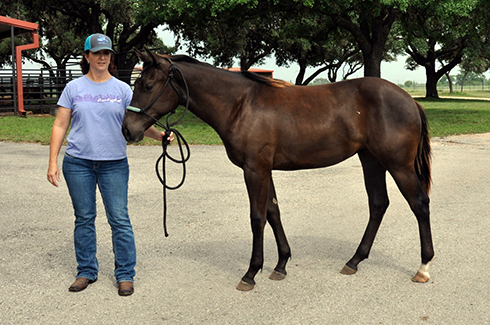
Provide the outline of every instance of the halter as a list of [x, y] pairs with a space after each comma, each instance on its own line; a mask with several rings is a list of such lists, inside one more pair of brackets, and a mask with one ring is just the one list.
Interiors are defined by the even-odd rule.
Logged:
[[[170, 63], [168, 73], [168, 77], [164, 85], [158, 94], [149, 105], [143, 109], [137, 107], [131, 106], [127, 106], [126, 110], [132, 111], [138, 113], [142, 113], [154, 120], [154, 124], [155, 124], [163, 128], [167, 131], [169, 131], [171, 127], [181, 123], [184, 117], [188, 110], [189, 102], [189, 89], [186, 81], [180, 69], [177, 68], [169, 58], [163, 58]], [[175, 113], [175, 108], [167, 115], [166, 120], [166, 125], [163, 124], [158, 120], [146, 112], [160, 97], [163, 93], [169, 84], [170, 84], [176, 93], [179, 99], [179, 103], [181, 97], [173, 81], [175, 71], [180, 75], [183, 81], [185, 87], [186, 93], [186, 98], [187, 98], [185, 107], [181, 117], [176, 121], [172, 123], [169, 122], [169, 118]]]
[[[127, 106], [127, 110], [135, 112], [140, 114], [144, 114], [154, 120], [154, 124], [155, 124], [165, 129], [165, 136], [162, 140], [162, 153], [156, 161], [155, 168], [157, 176], [163, 187], [163, 224], [165, 237], [168, 237], [168, 234], [166, 224], [167, 209], [166, 196], [166, 189], [173, 190], [180, 188], [184, 184], [186, 173], [186, 167], [185, 163], [190, 159], [190, 150], [188, 144], [179, 131], [171, 127], [174, 126], [182, 122], [183, 119], [188, 110], [189, 102], [189, 90], [185, 79], [182, 73], [172, 62], [169, 58], [164, 58], [170, 63], [167, 80], [163, 87], [158, 94], [146, 108], [142, 109], [132, 106]], [[173, 81], [175, 71], [180, 75], [185, 86], [187, 99], [184, 111], [179, 119], [171, 124], [169, 121], [169, 117], [176, 113], [174, 108], [166, 118], [166, 125], [165, 125], [155, 118], [146, 112], [161, 96], [169, 84], [171, 85], [175, 92], [176, 92], [180, 103], [180, 95]], [[169, 158], [173, 162], [182, 164], [183, 174], [181, 181], [177, 186], [171, 187], [166, 184], [166, 162], [165, 157]], [[167, 152], [167, 147], [170, 142], [166, 139], [170, 136], [171, 132], [173, 132], [178, 143], [181, 159], [172, 158]], [[185, 156], [182, 148], [182, 144], [186, 146], [187, 155]], [[160, 173], [158, 166], [161, 161], [162, 163], [162, 173]]]

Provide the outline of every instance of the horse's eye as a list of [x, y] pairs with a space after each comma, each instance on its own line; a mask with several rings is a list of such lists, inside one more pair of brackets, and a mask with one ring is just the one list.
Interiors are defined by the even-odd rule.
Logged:
[[147, 84], [146, 83], [145, 88], [147, 91], [151, 91], [153, 89], [153, 85], [149, 84]]

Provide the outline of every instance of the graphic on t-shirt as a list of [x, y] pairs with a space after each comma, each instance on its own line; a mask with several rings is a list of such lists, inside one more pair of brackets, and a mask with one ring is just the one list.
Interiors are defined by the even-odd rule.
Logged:
[[122, 101], [121, 97], [116, 95], [109, 95], [111, 94], [105, 95], [100, 95], [92, 96], [91, 94], [87, 94], [83, 96], [76, 96], [74, 99], [73, 103], [83, 102], [104, 103], [104, 102], [117, 103], [121, 103]]

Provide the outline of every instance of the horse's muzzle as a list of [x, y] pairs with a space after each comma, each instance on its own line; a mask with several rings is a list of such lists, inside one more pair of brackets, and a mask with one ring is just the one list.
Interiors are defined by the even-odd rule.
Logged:
[[135, 143], [140, 141], [142, 140], [144, 136], [144, 132], [131, 132], [129, 128], [123, 124], [122, 128], [122, 132], [127, 142], [131, 143]]

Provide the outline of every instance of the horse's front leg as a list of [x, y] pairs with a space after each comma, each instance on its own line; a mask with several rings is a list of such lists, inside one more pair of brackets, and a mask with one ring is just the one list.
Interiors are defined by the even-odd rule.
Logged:
[[244, 170], [244, 175], [250, 202], [250, 213], [251, 225], [253, 236], [253, 246], [249, 269], [243, 277], [237, 287], [238, 290], [245, 291], [252, 290], [255, 284], [254, 278], [257, 273], [263, 266], [264, 257], [263, 254], [264, 229], [266, 222], [266, 214], [270, 180], [271, 178], [271, 170], [262, 170], [245, 167]]

